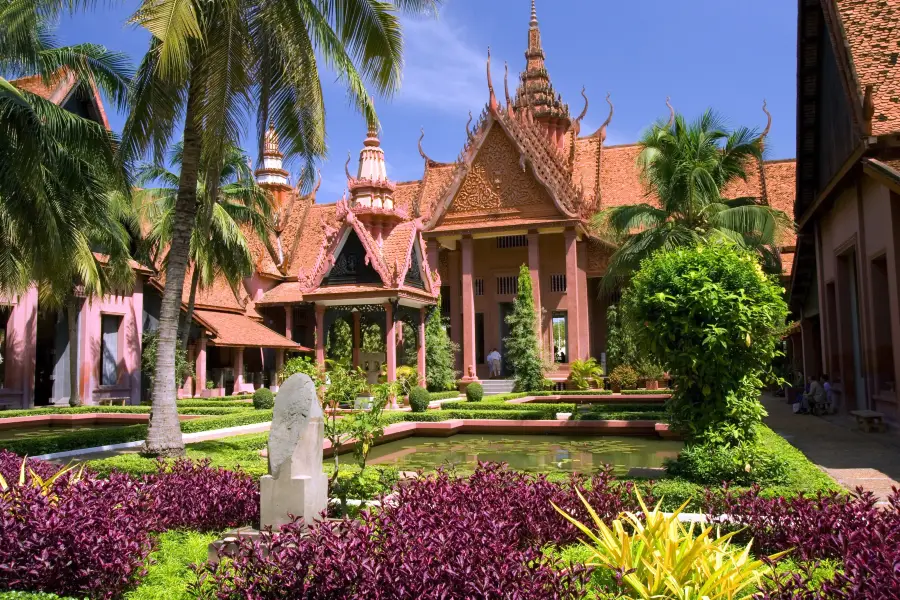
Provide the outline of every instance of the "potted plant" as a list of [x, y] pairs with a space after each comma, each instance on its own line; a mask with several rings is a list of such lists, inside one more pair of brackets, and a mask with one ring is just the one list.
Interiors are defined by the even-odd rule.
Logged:
[[603, 372], [601, 367], [597, 362], [595, 358], [590, 358], [586, 360], [575, 360], [570, 365], [569, 381], [573, 389], [578, 390], [589, 390], [595, 382], [602, 381]]
[[635, 389], [637, 385], [638, 375], [635, 369], [628, 365], [620, 365], [613, 369], [608, 378], [612, 389], [615, 393], [619, 393], [623, 389]]
[[658, 382], [664, 375], [663, 369], [658, 365], [651, 361], [645, 361], [639, 368], [638, 374], [640, 379], [643, 380], [643, 387], [648, 390], [658, 390]]

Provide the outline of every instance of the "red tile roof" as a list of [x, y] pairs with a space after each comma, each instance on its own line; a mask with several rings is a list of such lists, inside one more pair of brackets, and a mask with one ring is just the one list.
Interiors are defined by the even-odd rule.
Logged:
[[34, 75], [17, 79], [10, 82], [18, 88], [37, 95], [57, 104], [62, 103], [76, 83], [76, 78], [74, 74], [67, 69], [61, 69], [52, 76], [49, 81], [45, 82], [40, 75]]
[[303, 301], [303, 295], [300, 289], [299, 283], [295, 281], [288, 281], [280, 284], [265, 292], [262, 298], [256, 302], [257, 306], [298, 303]]
[[198, 321], [208, 328], [214, 337], [210, 340], [212, 344], [219, 346], [248, 347], [277, 348], [311, 352], [311, 349], [303, 347], [254, 320], [242, 314], [238, 314], [203, 310], [198, 310], [195, 314]]
[[845, 37], [849, 47], [855, 79], [858, 85], [858, 101], [862, 102], [866, 87], [872, 84], [874, 111], [872, 122], [872, 135], [882, 135], [900, 132], [900, 68], [897, 64], [900, 47], [897, 42], [900, 31], [900, 0], [828, 0], [835, 3]]

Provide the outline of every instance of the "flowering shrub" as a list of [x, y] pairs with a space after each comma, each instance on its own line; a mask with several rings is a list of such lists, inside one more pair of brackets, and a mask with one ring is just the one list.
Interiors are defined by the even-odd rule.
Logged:
[[815, 600], [824, 599], [863, 600], [883, 600], [900, 597], [900, 491], [895, 489], [886, 508], [877, 508], [875, 496], [859, 489], [853, 498], [832, 494], [820, 494], [814, 497], [777, 498], [762, 498], [758, 489], [738, 494], [729, 493], [719, 497], [707, 496], [708, 509], [712, 515], [730, 515], [729, 526], [745, 527], [738, 535], [744, 539], [753, 537], [755, 551], [765, 553], [793, 548], [792, 557], [806, 561], [832, 558], [844, 560], [842, 570], [820, 586], [809, 586], [811, 573], [795, 573], [774, 582], [763, 597], [769, 600]]
[[258, 522], [260, 501], [258, 484], [244, 471], [210, 467], [209, 460], [197, 461], [180, 459], [170, 463], [160, 460], [157, 473], [143, 477], [143, 486], [160, 507], [156, 529], [189, 529], [201, 531], [217, 531]]
[[347, 520], [338, 525], [323, 523], [313, 526], [308, 537], [295, 524], [274, 535], [271, 552], [263, 552], [259, 542], [244, 540], [232, 560], [202, 570], [205, 598], [379, 598], [406, 599], [457, 598], [511, 598], [528, 599], [581, 598], [587, 574], [581, 569], [562, 570], [540, 550], [547, 543], [569, 544], [577, 539], [577, 530], [553, 509], [554, 503], [580, 518], [588, 518], [587, 510], [574, 491], [579, 489], [602, 518], [612, 518], [631, 505], [631, 486], [614, 484], [609, 471], [600, 472], [589, 481], [573, 477], [567, 484], [551, 483], [544, 477], [509, 471], [504, 465], [481, 465], [469, 479], [455, 479], [441, 472], [397, 488], [395, 497], [378, 512], [363, 512], [359, 520]]

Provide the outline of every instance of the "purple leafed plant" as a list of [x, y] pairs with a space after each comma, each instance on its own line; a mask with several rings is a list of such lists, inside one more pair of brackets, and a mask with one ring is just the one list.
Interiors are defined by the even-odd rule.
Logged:
[[569, 543], [576, 539], [576, 531], [552, 508], [551, 501], [582, 518], [589, 518], [575, 492], [579, 488], [602, 517], [611, 518], [630, 505], [630, 488], [613, 484], [608, 470], [587, 481], [576, 478], [565, 484], [550, 483], [546, 478], [510, 471], [504, 465], [482, 464], [469, 479], [455, 479], [443, 472], [398, 487], [395, 496], [378, 512], [364, 512], [359, 520], [315, 524], [307, 537], [296, 523], [273, 536], [270, 550], [263, 543], [244, 540], [232, 560], [201, 570], [203, 597], [223, 599], [238, 597], [263, 599], [300, 598], [434, 599], [476, 598], [557, 599], [582, 597], [587, 574], [584, 569], [563, 570], [542, 555], [541, 548], [548, 543]]
[[756, 489], [743, 493], [728, 493], [718, 498], [711, 494], [706, 495], [710, 515], [729, 515], [728, 527], [740, 526], [745, 528], [738, 536], [743, 539], [753, 538], [755, 552], [766, 554], [791, 548], [795, 560], [810, 562], [826, 558], [842, 559], [842, 570], [815, 590], [810, 588], [810, 574], [795, 573], [771, 584], [771, 590], [763, 597], [769, 600], [895, 600], [900, 597], [900, 491], [894, 489], [886, 507], [877, 507], [874, 495], [859, 489], [852, 498], [835, 494], [790, 498], [763, 498]]
[[43, 489], [35, 485], [29, 469], [45, 481], [60, 469], [47, 461], [27, 460], [25, 485], [18, 485], [22, 456], [0, 451], [0, 471], [9, 489], [0, 490], [0, 589], [38, 591], [92, 598], [117, 598], [135, 582], [142, 572], [152, 546], [154, 533], [176, 528], [210, 531], [252, 524], [258, 521], [259, 495], [256, 483], [245, 473], [211, 468], [207, 461], [199, 463], [184, 459], [169, 464], [161, 463], [159, 472], [139, 479], [115, 472], [106, 480], [92, 472], [73, 469]]
[[106, 481], [87, 474], [75, 483], [60, 481], [47, 493], [31, 485], [13, 485], [5, 492], [0, 492], [0, 589], [46, 591], [61, 594], [88, 594], [93, 598], [111, 598], [119, 596], [137, 577], [151, 548], [151, 533], [158, 510], [156, 504], [142, 492], [137, 482], [126, 475], [114, 474]]
[[147, 493], [153, 496], [161, 508], [157, 529], [189, 529], [203, 531], [219, 531], [245, 525], [258, 524], [260, 500], [258, 484], [245, 472], [210, 467], [210, 460], [198, 461], [179, 459], [172, 463], [158, 462], [158, 473], [142, 477], [142, 484]]

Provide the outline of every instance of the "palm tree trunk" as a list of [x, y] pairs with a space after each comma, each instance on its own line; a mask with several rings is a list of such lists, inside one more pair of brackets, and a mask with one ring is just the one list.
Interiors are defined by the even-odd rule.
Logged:
[[[199, 282], [199, 276], [200, 270], [195, 263], [192, 277], [191, 290], [181, 337], [181, 348], [186, 351], [189, 339], [190, 330]], [[201, 225], [200, 239], [206, 242], [209, 238], [210, 223], [215, 202], [209, 201], [204, 220]]]
[[174, 223], [166, 270], [165, 285], [161, 302], [157, 359], [153, 383], [150, 419], [144, 451], [149, 454], [160, 456], [179, 456], [185, 454], [176, 402], [176, 388], [175, 357], [184, 278], [189, 258], [191, 236], [196, 217], [197, 183], [200, 164], [201, 145], [199, 133], [195, 125], [195, 107], [198, 102], [200, 90], [192, 82], [188, 93], [183, 140], [183, 158], [175, 207]]
[[199, 283], [199, 270], [195, 263], [192, 276], [189, 300], [181, 332], [181, 342], [180, 340], [181, 349], [186, 351], [187, 348], [197, 292]]
[[69, 358], [69, 379], [70, 391], [69, 402], [70, 406], [80, 406], [81, 402], [79, 386], [79, 380], [78, 339], [78, 329], [79, 301], [76, 295], [73, 293], [68, 296], [66, 303], [67, 322], [68, 330]]

